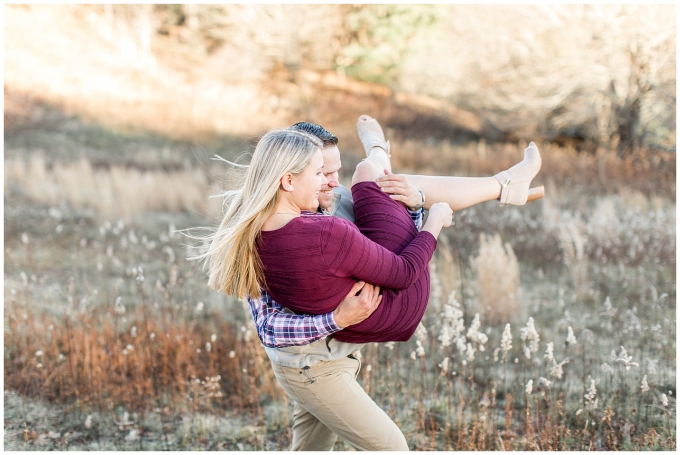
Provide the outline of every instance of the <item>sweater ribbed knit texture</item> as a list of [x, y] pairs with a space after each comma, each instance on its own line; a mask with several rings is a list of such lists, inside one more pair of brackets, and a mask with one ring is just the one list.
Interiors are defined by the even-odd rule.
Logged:
[[423, 316], [429, 297], [430, 284], [428, 263], [436, 247], [437, 241], [430, 233], [417, 231], [406, 209], [387, 195], [374, 182], [361, 182], [352, 187], [356, 220], [356, 225], [337, 217], [310, 214], [294, 219], [281, 228], [273, 231], [263, 231], [258, 249], [265, 271], [267, 289], [274, 300], [296, 312], [312, 314], [323, 314], [334, 310], [347, 294], [358, 279], [382, 287], [383, 300], [375, 312], [361, 323], [344, 329], [333, 336], [340, 341], [356, 343], [398, 341], [409, 340]]

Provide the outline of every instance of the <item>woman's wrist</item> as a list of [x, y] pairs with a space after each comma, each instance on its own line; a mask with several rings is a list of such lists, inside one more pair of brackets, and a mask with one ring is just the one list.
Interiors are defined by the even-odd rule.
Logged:
[[422, 229], [422, 231], [430, 232], [436, 239], [441, 231], [443, 224], [441, 220], [438, 217], [434, 216], [433, 217], [431, 212], [426, 222]]

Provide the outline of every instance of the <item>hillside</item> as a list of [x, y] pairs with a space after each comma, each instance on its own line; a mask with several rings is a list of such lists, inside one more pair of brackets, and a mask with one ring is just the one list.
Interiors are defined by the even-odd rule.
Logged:
[[115, 128], [151, 132], [183, 140], [207, 140], [220, 136], [251, 137], [269, 129], [288, 125], [297, 121], [310, 120], [331, 127], [350, 148], [358, 148], [353, 127], [359, 114], [370, 113], [380, 117], [384, 125], [403, 137], [423, 139], [431, 138], [466, 139], [478, 137], [481, 121], [472, 114], [435, 99], [404, 93], [396, 93], [380, 85], [347, 79], [330, 72], [320, 73], [302, 69], [293, 74], [284, 68], [273, 72], [264, 80], [245, 79], [239, 82], [221, 76], [224, 70], [216, 66], [209, 56], [190, 53], [167, 38], [156, 36], [152, 42], [153, 60], [144, 61], [132, 40], [123, 36], [107, 39], [107, 32], [101, 28], [101, 19], [92, 13], [80, 16], [67, 9], [51, 6], [7, 6], [5, 17], [5, 133], [31, 123], [49, 121], [41, 105]]

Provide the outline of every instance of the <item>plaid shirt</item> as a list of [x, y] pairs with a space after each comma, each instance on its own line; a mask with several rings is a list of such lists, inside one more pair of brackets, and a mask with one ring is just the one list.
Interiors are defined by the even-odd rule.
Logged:
[[251, 313], [256, 325], [258, 335], [263, 345], [269, 347], [280, 347], [304, 345], [316, 341], [340, 330], [334, 319], [333, 312], [320, 315], [300, 315], [288, 312], [283, 307], [273, 300], [267, 292], [263, 291], [260, 297], [256, 299], [248, 298]]
[[[333, 312], [319, 315], [300, 315], [288, 312], [280, 305], [272, 299], [267, 292], [263, 291], [260, 297], [255, 299], [251, 298], [247, 299], [253, 319], [256, 325], [258, 336], [264, 346], [275, 348], [278, 347], [297, 346], [309, 344], [341, 330], [334, 320]], [[422, 208], [416, 211], [408, 211], [419, 232], [422, 226], [424, 211]]]

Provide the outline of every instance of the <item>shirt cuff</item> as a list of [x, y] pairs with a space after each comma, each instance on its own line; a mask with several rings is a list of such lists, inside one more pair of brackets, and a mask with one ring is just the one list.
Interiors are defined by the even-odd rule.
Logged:
[[324, 328], [328, 331], [328, 334], [334, 333], [343, 329], [336, 324], [334, 317], [334, 310], [322, 316]]

